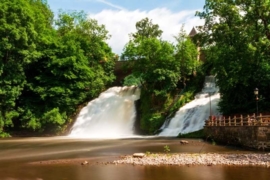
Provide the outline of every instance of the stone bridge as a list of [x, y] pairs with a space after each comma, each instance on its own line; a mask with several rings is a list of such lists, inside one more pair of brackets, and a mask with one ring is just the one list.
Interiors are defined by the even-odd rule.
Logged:
[[126, 65], [128, 65], [128, 62], [132, 62], [130, 61], [117, 61], [116, 60], [114, 69], [114, 73], [116, 76], [116, 80], [114, 85], [117, 86], [118, 86], [122, 85], [123, 79], [128, 75], [132, 73], [132, 69]]

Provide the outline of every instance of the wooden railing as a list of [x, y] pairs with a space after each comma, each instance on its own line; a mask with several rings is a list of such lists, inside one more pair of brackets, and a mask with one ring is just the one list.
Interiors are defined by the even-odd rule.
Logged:
[[206, 126], [270, 126], [270, 115], [262, 115], [256, 116], [255, 114], [251, 116], [249, 116], [249, 115], [245, 117], [242, 116], [238, 117], [235, 116], [231, 118], [231, 117], [226, 118], [221, 116], [210, 116], [208, 120], [206, 120], [205, 125]]

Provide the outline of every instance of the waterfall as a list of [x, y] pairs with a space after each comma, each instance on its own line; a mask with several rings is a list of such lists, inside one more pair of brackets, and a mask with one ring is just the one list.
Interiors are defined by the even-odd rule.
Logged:
[[135, 104], [134, 102], [140, 98], [140, 89], [134, 85], [130, 87], [113, 87], [102, 93], [101, 93], [99, 97], [90, 102], [82, 109], [77, 118], [69, 136], [74, 137], [78, 137], [83, 138], [87, 137], [96, 138], [115, 138], [131, 136], [133, 135], [133, 131], [135, 118], [136, 115]]
[[[136, 113], [135, 104], [134, 102], [140, 98], [140, 88], [134, 86], [129, 87], [113, 87], [102, 93], [101, 93], [99, 97], [88, 103], [88, 105], [83, 108], [79, 114], [71, 130], [70, 137], [89, 138], [117, 138], [134, 136], [133, 132], [134, 128]], [[219, 113], [217, 107], [220, 97], [218, 88], [215, 83], [215, 76], [207, 76], [205, 79], [204, 86], [201, 92], [196, 95], [194, 100], [186, 104], [177, 111], [175, 116], [171, 119], [166, 121], [162, 127], [161, 132], [158, 136], [169, 136], [176, 137], [179, 133], [184, 134], [202, 129], [205, 123], [205, 120], [209, 118], [210, 114], [218, 117]]]
[[157, 136], [177, 136], [179, 133], [184, 134], [196, 131], [202, 129], [205, 123], [205, 120], [209, 118], [210, 114], [213, 115], [218, 116], [219, 114], [217, 106], [220, 98], [219, 90], [216, 85], [214, 76], [206, 76], [205, 79], [204, 86], [201, 92], [196, 95], [194, 100], [188, 103], [182, 107], [177, 111], [175, 116], [167, 122], [165, 122], [161, 129], [163, 131]]

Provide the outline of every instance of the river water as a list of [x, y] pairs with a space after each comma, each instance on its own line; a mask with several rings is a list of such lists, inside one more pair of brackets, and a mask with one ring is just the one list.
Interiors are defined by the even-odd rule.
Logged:
[[[9, 138], [0, 140], [0, 180], [177, 180], [179, 179], [188, 180], [252, 180], [256, 179], [260, 180], [269, 179], [270, 175], [270, 169], [259, 167], [239, 167], [217, 166], [172, 166], [164, 165], [160, 166], [116, 165], [108, 163], [120, 158], [118, 156], [129, 155], [134, 153], [143, 152], [160, 153], [164, 151], [164, 146], [168, 145], [172, 153], [242, 153], [249, 152], [238, 149], [224, 146], [219, 146], [203, 142], [202, 140], [189, 140], [190, 144], [180, 146], [179, 139], [173, 138], [180, 133], [186, 133], [195, 131], [202, 128], [205, 120], [209, 115], [215, 112], [219, 98], [218, 90], [215, 85], [214, 77], [206, 77], [205, 81], [205, 85], [201, 93], [196, 96], [195, 100], [189, 103], [178, 111], [173, 119], [164, 124], [161, 135], [154, 137], [141, 137], [134, 135], [134, 123], [136, 115], [136, 111], [134, 102], [140, 98], [140, 89], [137, 87], [113, 87], [104, 92], [96, 99], [88, 103], [88, 105], [82, 109], [68, 137], [32, 138]], [[89, 161], [89, 165], [80, 165], [85, 161]]]
[[[174, 180], [178, 179], [191, 180], [254, 180], [254, 179], [263, 180], [269, 179], [270, 175], [270, 169], [261, 167], [245, 167], [213, 166], [150, 166], [116, 165], [107, 163], [119, 158], [119, 156], [148, 151], [152, 153], [158, 153], [163, 152], [165, 144], [169, 146], [172, 153], [245, 153], [249, 151], [246, 151], [230, 147], [214, 145], [210, 143], [206, 143], [201, 140], [189, 140], [189, 145], [180, 145], [179, 139], [173, 138], [146, 138], [114, 139], [78, 139], [63, 137], [56, 137], [52, 138], [9, 138], [0, 140], [0, 179], [3, 180]], [[89, 161], [89, 165], [80, 165], [85, 160]]]

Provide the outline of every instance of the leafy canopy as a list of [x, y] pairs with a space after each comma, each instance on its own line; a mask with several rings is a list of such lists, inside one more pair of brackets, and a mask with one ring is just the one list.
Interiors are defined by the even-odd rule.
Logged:
[[205, 24], [201, 29], [201, 36], [200, 41], [204, 46], [207, 51], [207, 58], [213, 65], [213, 72], [217, 77], [218, 83], [222, 97], [220, 104], [221, 111], [226, 114], [232, 113], [251, 112], [255, 112], [255, 99], [253, 91], [256, 87], [260, 89], [260, 106], [261, 110], [267, 110], [269, 106], [270, 98], [268, 91], [270, 87], [269, 81], [270, 75], [269, 49], [270, 41], [270, 30], [269, 26], [270, 20], [270, 4], [269, 0], [238, 0], [234, 1], [228, 0], [206, 0], [203, 12], [197, 12], [197, 16], [205, 20]]
[[115, 60], [115, 56], [108, 45], [105, 41], [110, 37], [104, 25], [99, 25], [97, 21], [92, 19], [88, 19], [85, 13], [81, 12], [59, 12], [58, 17], [54, 18], [49, 6], [45, 0], [2, 0], [0, 3], [0, 20], [1, 24], [0, 29], [0, 135], [7, 135], [4, 131], [25, 129], [54, 131], [59, 131], [68, 123], [73, 116], [78, 106], [86, 102], [95, 97], [109, 85], [115, 78], [113, 73]]
[[123, 60], [128, 60], [129, 66], [131, 66], [132, 74], [125, 79], [125, 83], [137, 83], [139, 79], [142, 93], [141, 92], [141, 97], [139, 110], [141, 114], [141, 128], [148, 133], [153, 133], [161, 127], [165, 119], [165, 115], [168, 110], [168, 104], [173, 102], [172, 99], [177, 90], [179, 83], [185, 84], [189, 77], [193, 75], [196, 70], [198, 65], [197, 60], [197, 51], [196, 47], [192, 42], [185, 34], [185, 33], [182, 29], [177, 37], [176, 35], [177, 43], [176, 45], [161, 39], [162, 32], [157, 24], [153, 24], [151, 19], [146, 18], [136, 23], [136, 32], [131, 34], [130, 40], [126, 45], [122, 57]]

